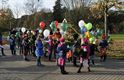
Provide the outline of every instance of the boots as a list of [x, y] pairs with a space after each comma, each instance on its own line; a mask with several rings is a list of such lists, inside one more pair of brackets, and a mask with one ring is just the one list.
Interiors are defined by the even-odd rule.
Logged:
[[77, 73], [81, 73], [81, 69], [83, 65], [82, 63], [81, 63], [79, 68], [77, 72]]
[[90, 67], [88, 67], [88, 72], [91, 72]]
[[73, 65], [76, 67], [80, 67], [77, 65], [77, 61], [76, 63], [77, 58], [75, 57], [73, 57]]
[[5, 56], [4, 51], [3, 47], [2, 49], [1, 47], [2, 56]]
[[60, 66], [61, 73], [63, 74], [67, 74], [69, 73], [65, 71], [64, 66]]

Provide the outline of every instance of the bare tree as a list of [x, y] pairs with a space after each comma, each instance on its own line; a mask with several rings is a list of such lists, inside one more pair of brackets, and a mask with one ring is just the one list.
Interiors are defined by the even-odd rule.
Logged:
[[67, 8], [67, 12], [66, 10], [65, 17], [68, 19], [66, 20], [70, 20], [68, 21], [72, 23], [70, 24], [73, 24], [76, 28], [77, 30], [78, 22], [78, 21], [82, 19], [85, 20], [88, 18], [88, 13], [89, 15], [88, 9], [87, 5], [88, 7], [90, 5], [92, 0], [62, 0], [62, 4]]
[[[34, 19], [33, 20], [35, 19], [35, 12], [36, 14], [39, 10], [40, 11], [42, 4], [41, 6], [42, 1], [41, 3], [42, 0], [25, 0], [24, 11], [25, 9], [25, 14], [29, 15], [33, 14], [34, 15]], [[28, 21], [29, 23], [29, 16], [27, 16], [27, 18], [25, 26], [28, 27], [29, 26]]]
[[18, 3], [14, 5], [13, 10], [13, 14], [15, 15], [16, 21], [17, 22], [16, 27], [19, 27], [20, 25], [21, 19], [19, 19], [20, 15], [21, 13], [22, 15], [22, 11], [20, 6], [18, 6], [19, 4]]

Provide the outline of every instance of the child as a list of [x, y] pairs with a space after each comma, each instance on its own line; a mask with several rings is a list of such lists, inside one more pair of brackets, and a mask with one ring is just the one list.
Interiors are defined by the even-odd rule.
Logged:
[[48, 35], [50, 36], [47, 38], [49, 38], [48, 45], [48, 51], [49, 57], [49, 61], [51, 61], [52, 56], [54, 49], [54, 42], [52, 38], [52, 35]]
[[28, 53], [30, 49], [29, 48], [29, 39], [27, 33], [26, 35], [25, 33], [24, 38], [22, 42], [24, 52], [23, 50], [23, 53], [24, 57], [23, 55], [25, 61], [29, 61], [29, 59], [27, 57]]
[[0, 33], [0, 45], [2, 56], [5, 56], [4, 51], [4, 47], [1, 45], [3, 45], [2, 42], [2, 33]]
[[[77, 72], [78, 73], [82, 72], [81, 71], [82, 66], [87, 67], [89, 73], [91, 71], [90, 68], [89, 64], [87, 63], [89, 63], [89, 59], [90, 49], [88, 44], [88, 40], [84, 38], [82, 39], [84, 40], [81, 39], [82, 44], [83, 43], [82, 46], [81, 44], [80, 57], [80, 66]], [[83, 41], [85, 41], [83, 42], [82, 42]]]
[[103, 34], [102, 37], [102, 39], [99, 44], [100, 48], [100, 59], [101, 57], [100, 61], [105, 61], [107, 57], [106, 50], [107, 50], [108, 42], [107, 42], [105, 34]]
[[39, 34], [35, 42], [36, 50], [35, 49], [35, 54], [37, 58], [37, 66], [41, 66], [42, 65], [41, 62], [41, 56], [42, 56], [44, 52], [43, 51], [43, 46], [42, 42], [41, 37]]
[[67, 74], [69, 73], [65, 71], [65, 64], [66, 58], [66, 54], [69, 50], [67, 48], [67, 44], [66, 46], [64, 38], [60, 38], [60, 43], [58, 44], [57, 51], [57, 55], [58, 59], [56, 60], [58, 60], [58, 64], [60, 68], [62, 74]]
[[73, 48], [73, 65], [76, 67], [78, 67], [77, 63], [77, 59], [79, 56], [80, 44], [80, 40], [76, 40], [74, 43]]
[[16, 55], [16, 47], [15, 38], [14, 34], [11, 34], [9, 39], [10, 47], [10, 48], [12, 55]]

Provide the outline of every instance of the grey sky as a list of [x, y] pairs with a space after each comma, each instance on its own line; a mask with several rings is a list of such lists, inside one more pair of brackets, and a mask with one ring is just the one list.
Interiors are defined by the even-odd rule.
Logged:
[[[13, 12], [15, 17], [16, 17], [15, 13], [14, 12], [15, 12], [18, 7], [20, 11], [19, 13], [20, 13], [19, 17], [20, 17], [25, 14], [24, 9], [24, 4], [26, 0], [9, 0], [8, 2], [9, 6], [12, 10]], [[42, 8], [51, 9], [52, 11], [54, 4], [55, 6], [55, 1], [57, 0], [40, 0], [43, 2], [41, 4]], [[3, 0], [0, 0], [0, 7], [2, 7], [2, 5], [3, 5], [1, 1]]]

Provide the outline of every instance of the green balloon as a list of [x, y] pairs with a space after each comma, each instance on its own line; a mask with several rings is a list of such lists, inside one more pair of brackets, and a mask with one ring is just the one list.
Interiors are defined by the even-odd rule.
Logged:
[[64, 22], [61, 24], [63, 31], [66, 31], [68, 27], [68, 24], [65, 22]]
[[55, 26], [54, 22], [51, 22], [50, 27], [54, 33], [56, 27]]
[[86, 24], [85, 25], [86, 29], [89, 31], [91, 28], [92, 30], [92, 23], [88, 23]]

